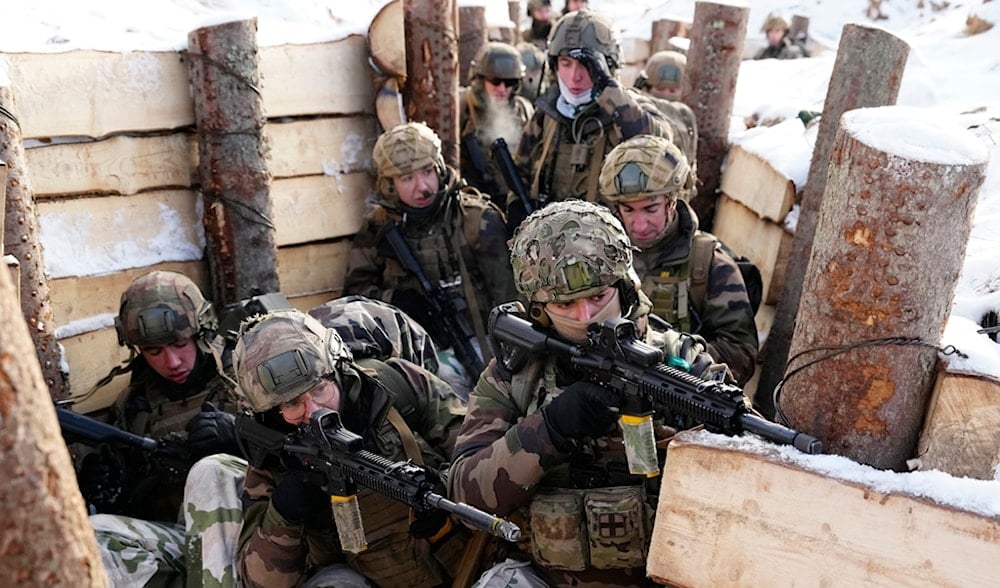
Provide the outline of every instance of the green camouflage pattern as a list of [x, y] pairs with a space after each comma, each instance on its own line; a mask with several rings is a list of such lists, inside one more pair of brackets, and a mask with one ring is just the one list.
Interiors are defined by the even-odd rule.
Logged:
[[[727, 363], [738, 385], [744, 385], [754, 373], [758, 349], [758, 338], [752, 309], [740, 271], [733, 259], [717, 246], [709, 268], [704, 308], [699, 311], [700, 324], [695, 324], [693, 332], [703, 337], [708, 343], [707, 352], [718, 362]], [[634, 265], [642, 281], [643, 290], [653, 303], [654, 312], [673, 324], [679, 324], [679, 300], [689, 300], [688, 296], [680, 294], [678, 283], [690, 284], [692, 243], [698, 228], [697, 217], [685, 201], [677, 201], [677, 218], [672, 227], [657, 244], [636, 253]]]
[[555, 22], [549, 37], [547, 50], [552, 71], [555, 71], [554, 59], [574, 48], [588, 48], [603, 54], [612, 73], [622, 64], [621, 53], [621, 44], [617, 28], [612, 20], [604, 14], [584, 9], [565, 14]]
[[440, 138], [430, 127], [421, 122], [409, 122], [397, 126], [380, 135], [373, 149], [373, 160], [377, 174], [381, 177], [390, 178], [410, 173], [423, 168], [434, 165], [443, 168]]
[[659, 51], [649, 57], [640, 75], [645, 79], [645, 83], [652, 87], [665, 86], [671, 88], [681, 88], [683, 83], [683, 77], [687, 62], [686, 56], [676, 51]]
[[535, 111], [528, 99], [513, 93], [507, 106], [495, 104], [486, 94], [482, 79], [476, 79], [471, 82], [469, 87], [461, 89], [459, 103], [459, 117], [462, 137], [474, 135], [486, 166], [486, 173], [493, 183], [493, 187], [472, 183], [469, 178], [478, 178], [482, 176], [471, 157], [463, 156], [461, 160], [461, 173], [463, 178], [473, 186], [494, 199], [505, 199], [509, 188], [499, 168], [494, 161], [492, 155], [492, 144], [498, 138], [505, 138], [512, 156], [517, 147], [521, 132]]
[[197, 285], [188, 277], [176, 272], [164, 271], [153, 271], [136, 278], [121, 296], [119, 314], [114, 321], [120, 345], [137, 347], [166, 345], [183, 338], [193, 338], [203, 330], [214, 330], [217, 324], [212, 305], [204, 297]]
[[801, 46], [794, 42], [786, 36], [776, 45], [768, 45], [757, 52], [754, 57], [755, 60], [768, 59], [795, 59], [802, 58], [806, 56]]
[[681, 150], [666, 138], [654, 136], [635, 136], [614, 147], [605, 160], [600, 173], [600, 192], [603, 199], [612, 203], [640, 200], [662, 195], [669, 199], [686, 198], [694, 186], [695, 174]]
[[186, 573], [184, 561], [184, 531], [182, 525], [148, 521], [120, 515], [97, 514], [90, 517], [99, 549], [102, 563], [108, 576], [110, 586], [140, 586], [160, 588], [184, 588], [186, 581]]

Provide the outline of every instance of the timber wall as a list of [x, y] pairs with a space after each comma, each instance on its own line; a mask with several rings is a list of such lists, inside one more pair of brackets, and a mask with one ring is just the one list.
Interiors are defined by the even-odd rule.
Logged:
[[[35, 193], [58, 338], [68, 363], [71, 395], [81, 395], [128, 354], [118, 343], [112, 323], [121, 293], [136, 276], [155, 269], [177, 270], [191, 276], [207, 292], [211, 292], [201, 219], [203, 205], [197, 184], [197, 138], [186, 55], [182, 52], [114, 52], [79, 51], [53, 54], [4, 54], [26, 149], [27, 170]], [[360, 228], [366, 202], [373, 193], [371, 150], [378, 130], [373, 111], [374, 92], [365, 37], [357, 35], [319, 44], [264, 47], [259, 49], [269, 166], [281, 290], [303, 311], [341, 294], [350, 236]], [[106, 406], [128, 381], [124, 375], [76, 409], [86, 412]]]

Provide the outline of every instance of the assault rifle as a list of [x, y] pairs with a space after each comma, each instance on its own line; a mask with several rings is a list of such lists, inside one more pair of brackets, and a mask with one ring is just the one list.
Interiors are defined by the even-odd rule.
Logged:
[[524, 208], [525, 216], [537, 210], [535, 204], [531, 201], [528, 190], [523, 181], [514, 163], [505, 139], [501, 137], [495, 140], [492, 145], [492, 154], [494, 163], [496, 164], [509, 188], [517, 195]]
[[450, 294], [443, 288], [432, 283], [407, 243], [395, 221], [390, 220], [385, 226], [382, 233], [398, 259], [405, 269], [416, 276], [434, 315], [432, 319], [440, 321], [441, 330], [446, 340], [440, 343], [453, 348], [456, 356], [471, 378], [475, 379], [483, 371], [485, 364], [480, 354], [470, 341], [476, 336], [468, 318], [468, 308], [464, 299]]
[[153, 451], [160, 445], [156, 440], [131, 433], [57, 405], [56, 409], [59, 422], [63, 435], [72, 439], [78, 439], [93, 444], [105, 442], [119, 443], [137, 448], [146, 451]]
[[498, 361], [513, 362], [509, 367], [515, 368], [528, 357], [548, 352], [564, 356], [590, 380], [621, 394], [624, 399], [622, 414], [636, 416], [648, 414], [650, 410], [683, 416], [688, 423], [702, 424], [710, 431], [731, 435], [751, 432], [775, 443], [791, 445], [804, 453], [817, 454], [822, 452], [821, 442], [814, 437], [766, 420], [750, 412], [746, 399], [741, 388], [720, 382], [703, 380], [684, 371], [665, 364], [662, 351], [637, 339], [634, 322], [621, 318], [611, 319], [600, 325], [591, 325], [588, 331], [589, 342], [585, 345], [571, 344], [538, 330], [531, 323], [517, 315], [523, 313], [523, 307], [515, 302], [498, 306], [491, 311], [490, 324], [491, 337], [505, 349], [495, 350]]
[[237, 416], [237, 436], [251, 464], [257, 467], [266, 467], [275, 460], [289, 467], [299, 467], [321, 474], [323, 478], [323, 490], [331, 495], [338, 532], [345, 550], [357, 553], [367, 548], [356, 498], [358, 484], [410, 507], [419, 515], [435, 509], [445, 511], [470, 526], [511, 542], [517, 542], [521, 530], [514, 524], [466, 504], [451, 501], [435, 491], [438, 477], [432, 470], [409, 461], [394, 462], [363, 449], [363, 438], [343, 427], [338, 413], [328, 409], [320, 409], [312, 414], [309, 423], [301, 425], [292, 433], [282, 433], [259, 422], [251, 415], [242, 413]]

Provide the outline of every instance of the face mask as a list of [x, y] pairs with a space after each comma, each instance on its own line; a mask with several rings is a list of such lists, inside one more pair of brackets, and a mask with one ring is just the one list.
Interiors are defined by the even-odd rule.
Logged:
[[578, 94], [571, 93], [566, 85], [557, 77], [560, 93], [556, 103], [556, 107], [559, 112], [565, 116], [570, 117], [575, 116], [580, 107], [593, 101], [593, 92], [591, 88]]
[[589, 321], [584, 322], [569, 318], [558, 316], [553, 313], [547, 313], [557, 334], [568, 341], [575, 343], [583, 344], [587, 342], [587, 327], [591, 324], [600, 324], [611, 318], [621, 318], [621, 309], [618, 290], [616, 289], [613, 298], [595, 315], [591, 317]]

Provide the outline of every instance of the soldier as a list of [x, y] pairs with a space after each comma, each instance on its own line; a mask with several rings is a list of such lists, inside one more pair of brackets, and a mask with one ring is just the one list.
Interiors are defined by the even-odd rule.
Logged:
[[[518, 579], [505, 585], [549, 586], [653, 586], [645, 577], [645, 562], [656, 503], [656, 479], [629, 475], [621, 432], [616, 424], [620, 400], [616, 394], [584, 379], [566, 362], [544, 353], [533, 355], [514, 373], [498, 360], [491, 362], [472, 393], [455, 448], [449, 480], [452, 497], [501, 516], [508, 516], [522, 528], [521, 553], [500, 553], [509, 558], [486, 573]], [[632, 264], [632, 247], [621, 224], [606, 207], [569, 199], [530, 214], [510, 242], [516, 285], [530, 307], [525, 317], [552, 336], [572, 343], [586, 342], [586, 326], [620, 316], [635, 321], [646, 341], [686, 361], [695, 375], [707, 374], [717, 369], [699, 337], [654, 328]], [[657, 438], [666, 439], [670, 428], [657, 426]], [[533, 570], [518, 562], [533, 561]]]
[[664, 318], [677, 329], [701, 335], [707, 342], [707, 350], [713, 357], [729, 366], [737, 383], [743, 386], [751, 377], [755, 369], [758, 343], [753, 310], [741, 273], [732, 257], [723, 251], [716, 237], [698, 230], [698, 219], [687, 202], [695, 182], [695, 175], [683, 153], [669, 141], [660, 137], [638, 136], [621, 143], [612, 150], [602, 168], [600, 179], [601, 195], [621, 220], [632, 242], [639, 250], [635, 257], [635, 268], [642, 282], [642, 288], [653, 304], [652, 312]]
[[[554, 26], [548, 48], [549, 68], [555, 81], [535, 104], [536, 110], [521, 138], [515, 158], [536, 206], [571, 198], [597, 201], [597, 181], [601, 161], [614, 145], [629, 137], [639, 134], [662, 134], [671, 138], [671, 126], [648, 98], [631, 89], [623, 88], [613, 75], [622, 60], [617, 32], [608, 18], [595, 12], [584, 10], [565, 14]], [[525, 217], [524, 205], [512, 193], [508, 198], [508, 233]]]
[[551, 0], [528, 0], [527, 7], [527, 14], [531, 21], [530, 27], [522, 32], [522, 41], [535, 45], [538, 48], [544, 51], [547, 45], [548, 39], [553, 23], [551, 8]]
[[[533, 44], [525, 42], [520, 42], [516, 46], [525, 67], [525, 75], [518, 90], [518, 94], [526, 99], [532, 104], [547, 88], [545, 72], [545, 52]], [[502, 197], [502, 194], [498, 194], [494, 197]]]
[[775, 58], [776, 59], [795, 59], [807, 56], [803, 48], [792, 40], [789, 36], [790, 26], [788, 21], [784, 16], [772, 14], [765, 21], [761, 29], [767, 36], [768, 46], [762, 49], [754, 56], [755, 60]]
[[570, 12], [581, 10], [589, 8], [588, 0], [566, 0], [562, 13], [564, 15]]
[[672, 141], [684, 153], [692, 167], [696, 169], [697, 145], [697, 118], [692, 109], [680, 100], [686, 63], [686, 56], [676, 51], [660, 51], [650, 57], [635, 83], [635, 87], [645, 92], [652, 97], [654, 103], [670, 124], [672, 128]]
[[[487, 359], [489, 351], [485, 336], [488, 312], [496, 304], [513, 299], [515, 295], [505, 239], [504, 214], [476, 190], [465, 187], [453, 168], [445, 165], [438, 136], [423, 123], [407, 123], [393, 128], [378, 138], [373, 153], [380, 199], [366, 217], [366, 225], [354, 237], [344, 289], [346, 294], [357, 294], [391, 303], [422, 324], [443, 351], [442, 364], [450, 364], [456, 373], [454, 378], [438, 372], [463, 395], [482, 367], [473, 368], [464, 356], [470, 355], [470, 340], [477, 346], [471, 353]], [[396, 225], [406, 245], [426, 279], [425, 283], [398, 251], [393, 249], [389, 227]], [[453, 303], [454, 316], [443, 316], [434, 309], [443, 300]], [[437, 291], [437, 296], [430, 294], [425, 285]]]
[[[461, 403], [445, 383], [414, 364], [400, 359], [356, 361], [333, 329], [328, 329], [304, 313], [292, 310], [275, 312], [245, 321], [233, 356], [238, 387], [254, 417], [270, 427], [288, 431], [307, 421], [319, 407], [338, 411], [346, 428], [364, 438], [365, 448], [395, 462], [410, 459], [436, 469], [446, 462], [462, 418]], [[341, 551], [329, 499], [316, 479], [296, 469], [260, 469], [252, 466], [247, 469], [244, 523], [237, 558], [241, 581], [248, 586], [297, 586], [309, 577], [308, 586], [384, 586], [431, 587], [450, 581], [467, 536], [461, 526], [450, 527], [447, 517], [417, 518], [411, 525], [408, 506], [364, 489], [358, 495], [369, 549], [353, 556]]]
[[499, 200], [499, 206], [505, 206], [508, 189], [503, 177], [491, 156], [491, 148], [495, 139], [504, 138], [510, 149], [515, 150], [523, 128], [533, 113], [533, 108], [528, 100], [516, 94], [525, 76], [525, 67], [522, 62], [520, 53], [513, 46], [499, 42], [489, 42], [482, 48], [470, 67], [469, 87], [463, 89], [460, 98], [461, 156], [461, 174], [468, 184]]

